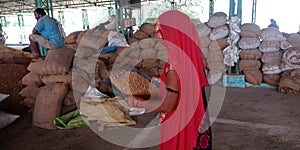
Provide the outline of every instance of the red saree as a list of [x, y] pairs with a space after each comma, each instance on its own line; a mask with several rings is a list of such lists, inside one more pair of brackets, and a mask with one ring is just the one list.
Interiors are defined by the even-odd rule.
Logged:
[[[207, 86], [207, 80], [204, 71], [204, 66], [200, 44], [200, 40], [197, 29], [188, 16], [176, 10], [172, 10], [162, 14], [158, 19], [161, 34], [168, 52], [169, 59], [168, 60], [168, 64], [172, 65], [178, 76], [179, 84], [180, 85], [179, 89], [180, 93], [177, 107], [173, 112], [161, 115], [163, 116], [160, 128], [160, 150], [182, 150], [205, 149], [211, 149], [211, 134], [209, 128], [209, 124], [204, 124], [205, 108], [205, 101], [202, 96], [202, 90], [204, 86]], [[201, 123], [205, 129], [201, 129], [204, 133], [197, 134]], [[166, 75], [165, 71], [161, 79], [164, 83], [166, 79]], [[168, 69], [168, 66], [164, 67]]]

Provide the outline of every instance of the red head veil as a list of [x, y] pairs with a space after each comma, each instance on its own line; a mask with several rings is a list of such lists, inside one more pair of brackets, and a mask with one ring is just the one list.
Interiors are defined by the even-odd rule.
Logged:
[[[178, 75], [180, 92], [178, 106], [174, 112], [167, 114], [166, 118], [161, 124], [161, 133], [160, 140], [162, 143], [160, 146], [161, 149], [169, 149], [192, 150], [197, 138], [197, 132], [205, 112], [202, 96], [202, 88], [207, 85], [207, 80], [204, 71], [204, 66], [200, 44], [200, 40], [197, 29], [188, 16], [176, 10], [171, 10], [162, 14], [158, 19], [162, 36], [169, 56], [168, 63], [173, 66]], [[161, 80], [165, 80], [164, 76]]]

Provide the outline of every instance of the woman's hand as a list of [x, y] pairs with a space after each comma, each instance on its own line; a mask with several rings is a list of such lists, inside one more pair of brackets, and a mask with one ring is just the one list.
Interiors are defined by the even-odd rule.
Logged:
[[143, 99], [137, 97], [131, 96], [130, 96], [126, 98], [129, 106], [132, 107], [140, 107], [140, 101], [143, 101]]

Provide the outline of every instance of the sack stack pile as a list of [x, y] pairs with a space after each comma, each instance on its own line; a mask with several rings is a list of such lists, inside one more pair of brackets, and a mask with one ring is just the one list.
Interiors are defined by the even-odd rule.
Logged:
[[262, 83], [263, 77], [262, 73], [260, 69], [261, 65], [260, 59], [262, 55], [262, 54], [258, 49], [261, 43], [259, 37], [261, 33], [261, 30], [259, 26], [255, 24], [251, 23], [246, 23], [241, 26], [241, 30], [240, 34], [241, 38], [239, 42], [240, 51], [239, 54], [240, 58], [239, 67], [240, 71], [242, 71], [245, 76], [245, 80], [250, 83], [256, 85]]
[[278, 85], [278, 91], [284, 93], [300, 93], [300, 45], [299, 40], [300, 42], [300, 35], [295, 33], [293, 34], [289, 34], [287, 37], [287, 42], [292, 45], [291, 46], [283, 51], [282, 59], [281, 68], [283, 72], [281, 75], [280, 81]]
[[[72, 89], [82, 95], [85, 93], [89, 86], [95, 87], [99, 86], [95, 80], [101, 77], [102, 78], [108, 77], [107, 72], [106, 66], [103, 62], [101, 58], [105, 58], [110, 60], [115, 58], [118, 54], [105, 53], [102, 55], [102, 52], [100, 55], [100, 49], [107, 45], [108, 39], [109, 30], [89, 29], [91, 30], [81, 31], [85, 33], [80, 37], [80, 33], [77, 39], [78, 47], [73, 61], [72, 72], [73, 80], [72, 85], [73, 85]], [[99, 90], [104, 93], [108, 92], [105, 87]], [[99, 70], [101, 74], [99, 76]], [[107, 56], [102, 56], [104, 55], [109, 55]]]
[[261, 60], [263, 62], [262, 69], [264, 76], [263, 78], [265, 83], [270, 84], [268, 85], [278, 86], [279, 80], [280, 80], [281, 70], [281, 65], [282, 53], [281, 49], [285, 47], [281, 45], [281, 41], [285, 41], [286, 39], [284, 38], [282, 33], [276, 28], [268, 27], [270, 28], [266, 28], [262, 29], [261, 38], [262, 42], [259, 48], [259, 49], [263, 54]]
[[31, 60], [31, 59], [35, 57], [36, 56], [32, 54], [27, 52], [23, 52], [20, 50], [0, 45], [0, 89], [1, 93], [9, 94], [9, 96], [5, 100], [0, 103], [0, 110], [16, 114], [20, 114], [25, 112], [26, 110], [27, 109], [23, 106], [25, 105], [20, 104], [23, 98], [19, 93], [23, 88], [24, 87], [21, 82], [22, 78], [28, 73], [27, 69], [26, 69]]
[[222, 50], [228, 46], [227, 38], [229, 33], [228, 23], [227, 25], [228, 18], [227, 20], [227, 14], [226, 14], [222, 12], [216, 12], [209, 18], [208, 22], [203, 24], [197, 25], [198, 32], [200, 37], [201, 45], [203, 53], [203, 59], [204, 57], [206, 64], [207, 69], [208, 67], [208, 80], [209, 84], [213, 84], [220, 80], [225, 72], [227, 71], [227, 67], [223, 62], [223, 60], [224, 59]]
[[53, 123], [53, 119], [65, 113], [76, 109], [77, 108], [71, 87], [72, 78], [71, 71], [71, 66], [75, 51], [66, 47], [61, 47], [63, 48], [49, 50], [45, 60], [41, 59], [35, 62], [30, 63], [27, 69], [30, 72], [24, 76], [22, 80], [22, 84], [26, 86], [20, 93], [24, 98], [23, 104], [31, 109], [29, 110], [33, 112], [33, 125], [43, 128], [50, 129], [56, 129]]

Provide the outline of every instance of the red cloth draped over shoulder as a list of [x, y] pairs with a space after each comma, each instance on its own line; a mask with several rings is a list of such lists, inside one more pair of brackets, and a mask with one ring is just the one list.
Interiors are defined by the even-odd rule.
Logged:
[[[192, 150], [196, 143], [198, 133], [197, 132], [205, 112], [202, 96], [202, 88], [207, 85], [207, 81], [204, 70], [204, 65], [202, 57], [202, 52], [200, 44], [200, 38], [197, 30], [195, 26], [188, 16], [176, 10], [172, 10], [166, 12], [159, 16], [158, 20], [161, 32], [169, 57], [168, 62], [174, 69], [178, 75], [179, 82], [180, 88], [179, 86], [180, 93], [177, 107], [173, 112], [165, 114], [165, 116], [161, 123], [160, 140], [160, 150]], [[165, 81], [166, 77], [165, 71], [162, 77], [162, 81]]]

